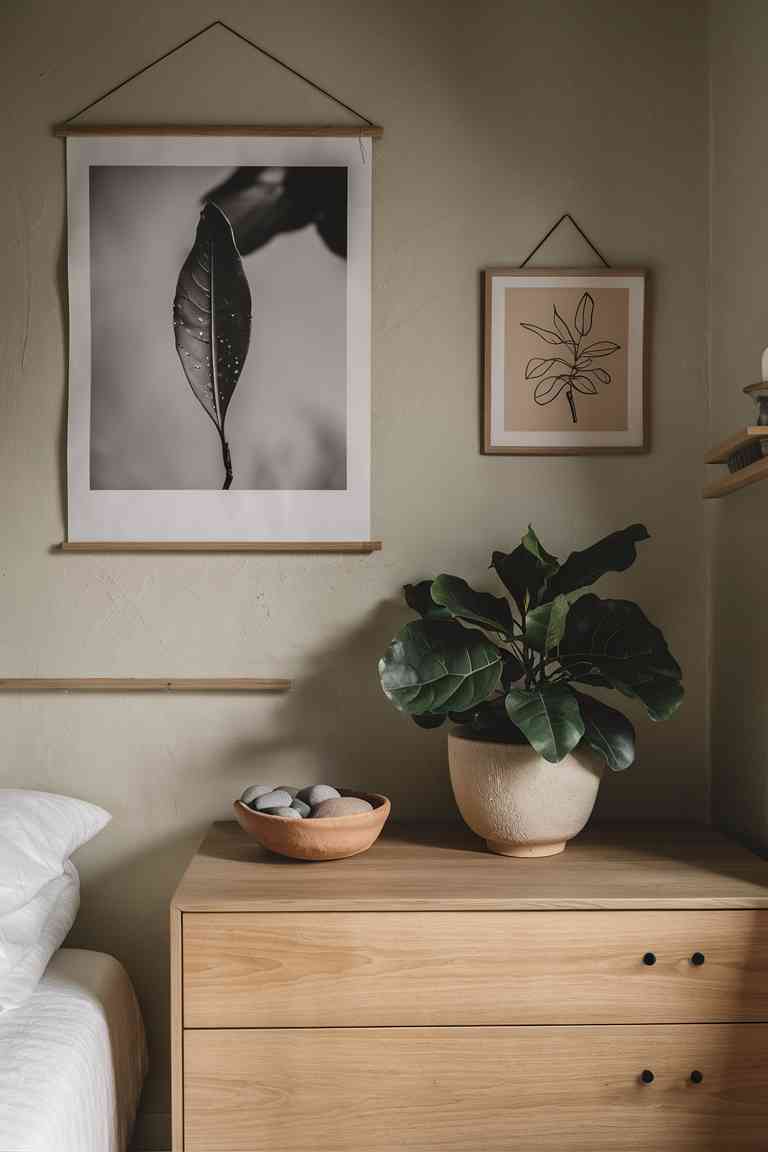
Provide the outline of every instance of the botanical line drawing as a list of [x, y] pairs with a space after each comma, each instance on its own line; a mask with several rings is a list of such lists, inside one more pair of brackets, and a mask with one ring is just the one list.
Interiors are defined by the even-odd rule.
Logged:
[[576, 308], [572, 329], [559, 313], [557, 307], [553, 305], [553, 329], [546, 329], [530, 323], [521, 323], [521, 327], [533, 333], [549, 345], [560, 346], [568, 351], [562, 356], [529, 359], [525, 371], [525, 380], [536, 380], [533, 396], [535, 402], [541, 406], [548, 405], [564, 392], [570, 409], [572, 423], [578, 423], [574, 392], [587, 396], [599, 394], [598, 384], [607, 385], [612, 381], [611, 373], [600, 367], [593, 367], [593, 360], [611, 355], [621, 349], [619, 344], [609, 340], [598, 340], [585, 346], [584, 341], [592, 330], [595, 308], [594, 300], [589, 292], [584, 292]]

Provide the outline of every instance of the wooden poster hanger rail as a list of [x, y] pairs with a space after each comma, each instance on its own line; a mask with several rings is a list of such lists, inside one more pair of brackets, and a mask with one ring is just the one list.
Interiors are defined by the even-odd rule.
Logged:
[[[53, 134], [60, 137], [106, 135], [167, 135], [190, 136], [225, 135], [234, 136], [291, 136], [382, 137], [383, 128], [293, 67], [222, 20], [215, 20], [148, 63], [87, 104], [62, 123], [54, 126]], [[217, 27], [222, 29], [361, 121], [360, 125], [217, 125], [163, 124], [159, 125], [75, 124], [75, 120], [179, 51]]]
[[267, 553], [290, 554], [354, 554], [365, 555], [382, 550], [381, 540], [355, 541], [302, 541], [292, 542], [270, 541], [204, 541], [65, 541], [55, 547], [53, 551], [67, 553], [187, 553], [195, 552], [216, 553]]

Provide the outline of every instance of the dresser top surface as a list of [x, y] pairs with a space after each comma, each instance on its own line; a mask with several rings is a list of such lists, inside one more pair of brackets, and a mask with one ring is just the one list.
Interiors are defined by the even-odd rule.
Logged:
[[261, 848], [232, 821], [213, 824], [190, 863], [173, 898], [173, 908], [183, 912], [415, 911], [501, 911], [528, 910], [768, 908], [768, 863], [710, 828], [695, 825], [626, 823], [589, 828], [558, 856], [533, 860], [495, 856], [461, 824], [390, 824], [369, 852], [343, 861], [307, 863], [276, 856]]

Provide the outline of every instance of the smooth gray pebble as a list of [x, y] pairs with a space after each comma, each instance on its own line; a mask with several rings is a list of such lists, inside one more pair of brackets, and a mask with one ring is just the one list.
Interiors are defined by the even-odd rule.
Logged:
[[295, 797], [291, 804], [291, 808], [296, 810], [302, 818], [308, 817], [311, 811], [310, 806], [303, 801]]
[[293, 819], [301, 819], [301, 814], [292, 807], [286, 806], [280, 806], [275, 808], [265, 809], [262, 810], [263, 813], [284, 818]]
[[283, 784], [279, 784], [275, 786], [275, 790], [285, 791], [294, 799], [297, 795], [299, 791], [298, 787]]
[[274, 791], [274, 785], [256, 784], [252, 784], [244, 790], [240, 797], [241, 802], [248, 804], [262, 796]]
[[325, 800], [341, 798], [338, 790], [329, 785], [323, 784], [316, 784], [302, 788], [296, 797], [313, 807]]
[[276, 789], [260, 796], [250, 805], [257, 811], [263, 811], [271, 808], [286, 807], [290, 807], [293, 798], [285, 791]]
[[320, 819], [359, 814], [373, 810], [373, 806], [362, 798], [350, 796], [324, 800], [312, 810], [312, 819]]

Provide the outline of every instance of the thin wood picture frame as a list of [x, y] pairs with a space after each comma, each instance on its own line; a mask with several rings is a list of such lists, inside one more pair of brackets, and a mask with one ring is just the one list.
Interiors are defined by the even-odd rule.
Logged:
[[483, 384], [482, 453], [494, 455], [576, 455], [645, 453], [649, 450], [648, 321], [648, 272], [641, 268], [526, 268], [503, 266], [483, 269]]

